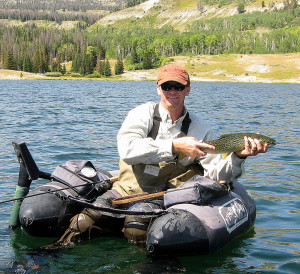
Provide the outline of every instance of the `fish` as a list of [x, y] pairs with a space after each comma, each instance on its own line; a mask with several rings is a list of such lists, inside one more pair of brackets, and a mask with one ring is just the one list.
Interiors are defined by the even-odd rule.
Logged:
[[[264, 146], [267, 142], [268, 146], [272, 146], [276, 145], [276, 140], [270, 137], [261, 134], [255, 133], [232, 133], [230, 134], [224, 134], [222, 135], [217, 139], [210, 141], [206, 141], [205, 143], [215, 146], [215, 150], [207, 149], [202, 149], [201, 147], [201, 150], [207, 153], [214, 154], [228, 154], [232, 152], [236, 152], [244, 149], [245, 145], [244, 136], [247, 136], [253, 139], [258, 139]], [[251, 147], [251, 143], [249, 142], [249, 143]]]

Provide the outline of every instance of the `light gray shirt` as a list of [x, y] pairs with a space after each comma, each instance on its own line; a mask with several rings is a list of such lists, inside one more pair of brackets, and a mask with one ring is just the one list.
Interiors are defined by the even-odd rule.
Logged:
[[[138, 106], [130, 111], [124, 121], [120, 129], [117, 137], [118, 145], [118, 151], [120, 156], [127, 164], [132, 165], [140, 163], [147, 164], [157, 164], [160, 162], [172, 162], [176, 156], [172, 152], [172, 143], [173, 139], [178, 138], [181, 132], [182, 122], [186, 113], [186, 109], [183, 116], [173, 123], [169, 113], [159, 104], [159, 112], [161, 117], [161, 121], [158, 134], [155, 140], [147, 136], [153, 125], [153, 120], [154, 110], [156, 103], [150, 102]], [[200, 163], [204, 169], [204, 176], [217, 181], [224, 180], [232, 182], [237, 178], [241, 176], [244, 170], [243, 166], [244, 160], [239, 158], [233, 153], [225, 157], [221, 154], [208, 154], [202, 157], [179, 157], [179, 163], [186, 166], [196, 162]], [[197, 140], [205, 142], [217, 138], [204, 121], [193, 114], [189, 113], [190, 117], [192, 121], [187, 135], [195, 137]]]

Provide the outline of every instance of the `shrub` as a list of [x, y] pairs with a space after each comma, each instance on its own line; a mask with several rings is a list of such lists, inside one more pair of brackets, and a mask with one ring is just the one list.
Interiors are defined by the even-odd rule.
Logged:
[[49, 72], [45, 73], [45, 76], [50, 77], [58, 77], [62, 76], [62, 73], [60, 72]]
[[73, 72], [75, 73], [70, 73], [69, 76], [72, 77], [82, 77], [80, 73], [77, 73]]
[[89, 74], [84, 77], [88, 78], [99, 78], [102, 76], [98, 73], [92, 73], [94, 74]]

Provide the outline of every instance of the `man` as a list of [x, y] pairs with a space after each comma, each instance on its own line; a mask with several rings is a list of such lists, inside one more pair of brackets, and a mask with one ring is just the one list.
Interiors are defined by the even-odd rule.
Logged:
[[[215, 136], [205, 123], [199, 118], [190, 113], [191, 122], [188, 129], [187, 136], [181, 131], [182, 124], [188, 112], [184, 105], [185, 97], [189, 95], [191, 89], [189, 76], [186, 70], [180, 66], [171, 64], [163, 67], [158, 76], [157, 87], [158, 94], [161, 98], [159, 106], [159, 111], [161, 119], [156, 139], [148, 137], [148, 133], [152, 129], [155, 103], [147, 103], [137, 107], [129, 112], [118, 134], [118, 149], [120, 157], [120, 169], [119, 182], [115, 183], [113, 189], [116, 189], [122, 196], [145, 192], [156, 192], [166, 188], [167, 183], [178, 169], [186, 171], [188, 166], [200, 163], [204, 170], [204, 176], [209, 177], [217, 181], [223, 180], [232, 182], [242, 174], [243, 168], [242, 166], [247, 156], [256, 155], [261, 152], [266, 152], [267, 146], [263, 146], [258, 140], [245, 137], [246, 146], [244, 150], [231, 154], [225, 159], [219, 154], [210, 154], [206, 155], [201, 149], [214, 149], [214, 147], [204, 142], [215, 138]], [[171, 165], [173, 170], [166, 178], [161, 178], [164, 174], [161, 169], [161, 165]], [[247, 144], [249, 139], [251, 147]], [[137, 184], [132, 184], [135, 179]], [[160, 167], [156, 167], [159, 163]]]
[[[174, 64], [163, 66], [159, 73], [157, 83], [157, 93], [161, 98], [159, 104], [149, 103], [138, 106], [129, 112], [117, 136], [120, 159], [120, 169], [119, 180], [115, 182], [111, 190], [98, 197], [94, 204], [101, 206], [112, 206], [111, 202], [114, 198], [147, 192], [152, 193], [180, 186], [195, 174], [200, 174], [215, 180], [233, 182], [243, 173], [243, 164], [246, 157], [256, 155], [267, 151], [267, 145], [263, 146], [258, 140], [245, 137], [245, 149], [236, 153], [232, 153], [224, 159], [221, 154], [207, 154], [201, 149], [209, 149], [214, 150], [213, 146], [204, 142], [214, 139], [215, 135], [201, 119], [193, 114], [188, 112], [184, 104], [185, 98], [191, 91], [189, 74], [183, 67]], [[100, 211], [86, 208], [83, 212], [73, 217], [70, 226], [58, 243], [64, 245], [84, 236], [90, 238], [96, 231], [96, 235], [119, 233], [124, 225], [123, 231], [126, 238], [130, 241], [143, 244], [146, 239], [146, 232], [150, 219], [127, 216], [125, 220], [111, 217]], [[147, 208], [162, 208], [162, 199], [145, 203], [133, 205], [143, 210]]]

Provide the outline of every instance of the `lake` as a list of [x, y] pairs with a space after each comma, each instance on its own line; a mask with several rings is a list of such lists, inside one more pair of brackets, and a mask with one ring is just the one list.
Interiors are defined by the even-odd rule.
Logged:
[[[54, 252], [42, 253], [36, 251], [37, 247], [50, 243], [53, 239], [31, 237], [18, 228], [14, 233], [7, 229], [12, 203], [1, 203], [0, 208], [1, 215], [0, 222], [0, 272], [9, 273], [38, 273], [43, 272], [58, 273], [238, 273], [242, 272], [257, 273], [300, 273], [300, 187], [299, 183], [300, 157], [300, 106], [299, 102], [300, 85], [284, 84], [209, 83], [192, 82], [192, 90], [185, 103], [189, 110], [195, 112], [208, 122], [218, 135], [233, 132], [259, 132], [276, 139], [277, 145], [265, 154], [248, 158], [245, 165], [246, 172], [240, 179], [241, 183], [249, 189], [255, 199], [257, 207], [257, 215], [255, 225], [249, 232], [235, 240], [223, 249], [213, 254], [202, 256], [190, 256], [157, 260], [151, 260], [141, 248], [129, 243], [124, 239], [106, 237], [93, 239], [73, 247]], [[127, 112], [135, 106], [147, 101], [159, 101], [155, 82], [105, 81], [0, 81], [0, 117], [1, 121], [0, 138], [0, 202], [13, 198], [18, 177], [19, 166], [12, 145], [12, 141], [25, 141], [41, 171], [51, 172], [58, 165], [72, 159], [86, 159], [92, 161], [95, 166], [107, 170], [114, 170], [118, 168], [118, 155], [116, 147], [116, 135]], [[32, 188], [47, 181], [40, 179], [32, 182]]]

